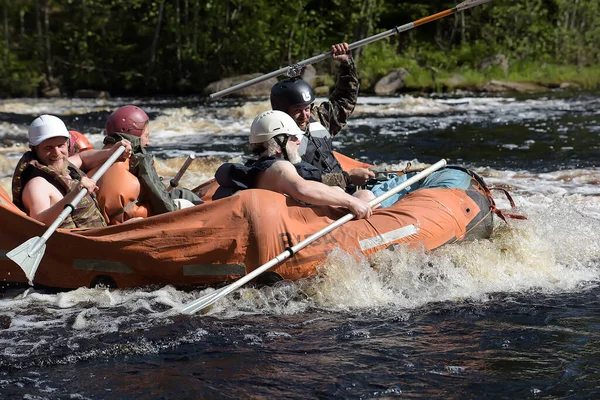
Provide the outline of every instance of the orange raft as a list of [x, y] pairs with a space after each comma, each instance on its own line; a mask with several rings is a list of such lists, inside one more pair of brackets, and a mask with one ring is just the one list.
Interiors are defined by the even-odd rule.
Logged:
[[[35, 285], [68, 289], [99, 284], [120, 288], [171, 284], [178, 287], [212, 285], [230, 281], [250, 272], [347, 213], [345, 209], [324, 206], [306, 207], [285, 196], [264, 190], [255, 189], [243, 191], [231, 197], [121, 225], [83, 230], [58, 229], [50, 238], [35, 277]], [[491, 204], [484, 190], [473, 180], [470, 189], [419, 189], [387, 208], [375, 210], [372, 217], [367, 220], [352, 220], [321, 238], [271, 270], [285, 279], [295, 280], [312, 275], [325, 260], [330, 251], [338, 247], [351, 253], [368, 255], [395, 244], [431, 250], [448, 243], [469, 239], [490, 237], [493, 226]], [[4, 222], [0, 235], [0, 281], [8, 283], [27, 283], [24, 272], [12, 261], [6, 257], [6, 253], [32, 237], [42, 235], [47, 227], [25, 215], [11, 204], [8, 195], [0, 193], [0, 219]]]

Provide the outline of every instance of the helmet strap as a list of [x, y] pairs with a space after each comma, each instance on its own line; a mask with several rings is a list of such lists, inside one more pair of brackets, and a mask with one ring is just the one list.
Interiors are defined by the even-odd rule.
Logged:
[[286, 147], [289, 140], [289, 136], [285, 135], [284, 139], [283, 140], [279, 137], [281, 136], [276, 136], [273, 138], [280, 148], [284, 159], [290, 161], [287, 152]]

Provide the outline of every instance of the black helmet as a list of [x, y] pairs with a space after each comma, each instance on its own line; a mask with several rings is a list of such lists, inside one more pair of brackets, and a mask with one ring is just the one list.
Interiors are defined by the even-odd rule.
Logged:
[[271, 106], [273, 110], [277, 110], [287, 112], [291, 106], [304, 105], [308, 105], [313, 103], [315, 99], [315, 95], [311, 86], [306, 82], [300, 78], [296, 77], [297, 78], [287, 78], [280, 81], [272, 87], [270, 97]]

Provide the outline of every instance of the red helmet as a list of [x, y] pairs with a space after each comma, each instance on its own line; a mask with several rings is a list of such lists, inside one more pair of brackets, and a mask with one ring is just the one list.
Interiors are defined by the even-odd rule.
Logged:
[[73, 130], [69, 130], [70, 137], [69, 148], [69, 155], [73, 155], [84, 151], [92, 149], [92, 146], [86, 137], [82, 133]]
[[127, 105], [119, 108], [110, 115], [106, 123], [105, 130], [105, 134], [109, 135], [113, 133], [124, 133], [136, 136], [141, 137], [144, 129], [149, 120], [148, 115], [143, 110], [138, 107], [130, 105]]

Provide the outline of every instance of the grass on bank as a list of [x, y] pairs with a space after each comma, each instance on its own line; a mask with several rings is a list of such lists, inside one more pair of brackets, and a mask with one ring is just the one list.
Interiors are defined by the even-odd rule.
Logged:
[[600, 88], [600, 65], [581, 67], [574, 65], [562, 65], [545, 62], [521, 61], [513, 61], [509, 58], [509, 65], [507, 73], [499, 66], [492, 66], [482, 71], [478, 69], [479, 64], [489, 53], [483, 52], [477, 45], [446, 55], [439, 50], [429, 49], [413, 50], [414, 57], [409, 58], [396, 54], [396, 50], [387, 43], [379, 42], [366, 47], [359, 61], [359, 73], [362, 88], [373, 88], [377, 81], [396, 68], [405, 68], [409, 74], [406, 79], [404, 91], [414, 91], [441, 92], [459, 90], [479, 90], [492, 80], [506, 81], [522, 83], [530, 83], [551, 88], [557, 87], [566, 82], [576, 84], [583, 89], [593, 89]]

